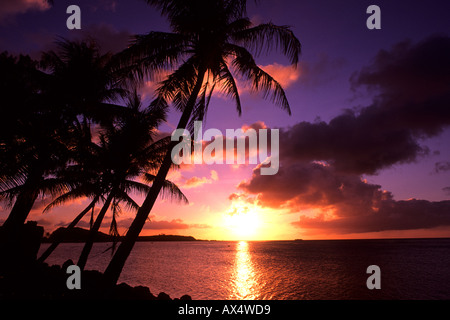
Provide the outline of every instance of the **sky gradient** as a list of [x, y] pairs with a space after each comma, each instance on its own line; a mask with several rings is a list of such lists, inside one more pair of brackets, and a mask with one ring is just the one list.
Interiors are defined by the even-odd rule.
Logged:
[[[169, 179], [178, 184], [189, 200], [188, 206], [159, 199], [142, 233], [147, 235], [164, 233], [190, 235], [202, 239], [231, 240], [257, 240], [410, 237], [450, 237], [450, 23], [448, 17], [449, 1], [315, 1], [261, 0], [257, 5], [249, 1], [248, 15], [255, 24], [269, 21], [279, 25], [289, 25], [302, 43], [303, 50], [298, 69], [290, 67], [287, 60], [275, 52], [257, 57], [257, 63], [284, 86], [292, 111], [291, 116], [257, 94], [252, 94], [246, 85], [238, 81], [243, 109], [241, 118], [237, 115], [233, 102], [218, 94], [213, 96], [203, 129], [272, 128], [280, 129], [280, 171], [275, 176], [261, 176], [256, 165], [183, 165], [179, 170], [169, 173]], [[0, 6], [0, 50], [16, 54], [23, 53], [38, 59], [42, 51], [53, 49], [58, 36], [70, 39], [82, 39], [89, 36], [97, 40], [104, 51], [118, 52], [127, 46], [132, 35], [155, 31], [169, 31], [168, 24], [158, 11], [141, 0], [58, 1], [51, 7], [41, 0], [21, 1], [6, 0]], [[38, 201], [28, 219], [35, 220], [49, 232], [68, 223], [89, 203], [81, 199], [69, 205], [42, 214], [46, 201]], [[66, 7], [76, 3], [81, 9], [81, 30], [67, 30], [66, 25]], [[374, 3], [381, 8], [381, 30], [368, 30], [366, 8]], [[171, 110], [167, 123], [159, 130], [169, 133], [175, 128], [180, 114]], [[149, 102], [156, 84], [147, 80], [140, 89], [144, 101]], [[121, 233], [125, 232], [133, 217], [131, 213], [124, 212], [117, 218]], [[3, 207], [0, 220], [5, 220], [9, 211]], [[106, 217], [102, 231], [106, 232], [111, 218]], [[87, 218], [79, 226], [88, 227]]]

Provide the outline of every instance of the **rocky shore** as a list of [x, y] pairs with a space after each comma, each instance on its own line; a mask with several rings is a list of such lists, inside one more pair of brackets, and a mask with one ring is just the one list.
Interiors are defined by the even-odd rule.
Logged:
[[168, 294], [161, 292], [156, 296], [150, 292], [149, 287], [139, 286], [133, 287], [125, 283], [118, 284], [111, 288], [106, 286], [103, 280], [103, 275], [100, 271], [86, 270], [81, 273], [81, 289], [68, 289], [66, 284], [67, 278], [71, 275], [66, 273], [67, 267], [74, 264], [70, 259], [61, 266], [55, 265], [50, 266], [45, 263], [40, 263], [36, 262], [17, 272], [11, 272], [6, 275], [0, 276], [0, 299], [24, 300], [129, 300], [191, 300], [190, 296], [184, 295], [179, 298], [172, 299]]
[[[0, 225], [0, 299], [27, 300], [96, 300], [100, 299], [125, 300], [172, 300], [168, 294], [161, 292], [156, 296], [150, 292], [149, 287], [139, 286], [133, 287], [125, 283], [116, 284], [112, 287], [106, 284], [102, 272], [91, 270], [83, 270], [80, 276], [81, 289], [69, 289], [66, 283], [71, 274], [66, 272], [68, 267], [75, 264], [72, 260], [67, 260], [62, 266], [56, 265], [51, 266], [46, 263], [37, 261], [37, 255], [43, 236], [44, 229], [32, 221], [28, 221], [17, 234], [14, 242], [6, 242], [6, 233]], [[192, 300], [190, 296], [184, 295], [173, 300]]]

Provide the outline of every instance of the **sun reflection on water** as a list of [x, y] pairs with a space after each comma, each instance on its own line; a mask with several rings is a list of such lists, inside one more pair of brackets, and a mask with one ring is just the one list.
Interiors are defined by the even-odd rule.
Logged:
[[236, 244], [236, 250], [235, 263], [232, 277], [233, 285], [233, 291], [231, 295], [230, 299], [244, 300], [248, 300], [257, 299], [259, 294], [258, 289], [258, 285], [255, 274], [247, 241], [241, 241]]

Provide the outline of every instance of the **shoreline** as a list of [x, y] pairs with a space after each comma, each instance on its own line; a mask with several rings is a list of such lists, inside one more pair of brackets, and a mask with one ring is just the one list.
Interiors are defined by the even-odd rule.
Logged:
[[106, 285], [103, 278], [103, 273], [96, 270], [85, 270], [81, 272], [81, 289], [68, 289], [66, 282], [72, 274], [65, 272], [70, 265], [74, 265], [73, 261], [69, 259], [62, 266], [56, 265], [49, 265], [46, 263], [35, 262], [26, 266], [0, 276], [0, 300], [162, 300], [171, 301], [184, 300], [188, 301], [193, 299], [188, 295], [184, 295], [178, 298], [171, 298], [168, 294], [161, 292], [157, 295], [153, 294], [148, 287], [142, 286], [131, 286], [125, 282], [119, 283], [111, 287]]

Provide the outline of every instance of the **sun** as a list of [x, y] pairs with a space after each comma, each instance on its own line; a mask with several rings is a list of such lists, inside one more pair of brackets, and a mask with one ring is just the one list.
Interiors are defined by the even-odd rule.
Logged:
[[230, 211], [224, 217], [224, 226], [228, 229], [236, 240], [251, 240], [257, 238], [258, 232], [261, 225], [261, 219], [259, 214], [257, 208], [250, 206], [247, 204], [238, 203], [234, 203]]

